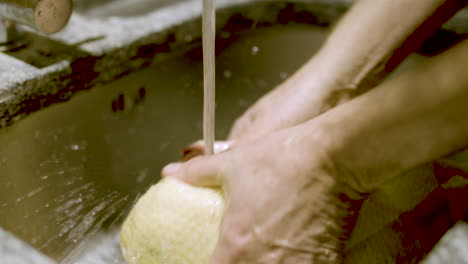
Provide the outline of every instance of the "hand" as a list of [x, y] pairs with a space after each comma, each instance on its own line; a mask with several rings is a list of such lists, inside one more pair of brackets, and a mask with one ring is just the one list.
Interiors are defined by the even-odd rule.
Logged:
[[231, 129], [228, 139], [235, 142], [253, 141], [275, 131], [300, 124], [311, 119], [334, 106], [339, 102], [351, 97], [347, 92], [334, 92], [336, 85], [324, 80], [320, 78], [321, 73], [317, 70], [313, 69], [315, 64], [312, 60], [309, 65], [305, 66], [279, 86], [262, 97], [241, 116], [235, 122]]
[[[191, 184], [202, 186], [221, 186], [225, 192], [227, 207], [221, 227], [219, 243], [210, 264], [259, 263], [337, 263], [341, 258], [341, 248], [351, 226], [347, 221], [354, 211], [350, 209], [351, 198], [356, 199], [360, 196], [340, 181], [342, 177], [337, 173], [335, 164], [331, 162], [326, 133], [320, 133], [319, 129], [305, 131], [301, 126], [293, 129], [283, 130], [250, 144], [243, 144], [220, 154], [207, 157], [197, 157], [183, 164], [170, 165], [163, 170], [163, 176], [173, 176]], [[306, 147], [310, 142], [314, 147], [314, 152]], [[306, 136], [309, 143], [305, 144]]]
[[340, 103], [375, 87], [411, 53], [420, 47], [423, 42], [427, 38], [447, 20], [466, 5], [464, 1], [452, 0], [409, 1], [401, 0], [382, 2], [363, 0], [357, 2], [335, 27], [320, 51], [289, 79], [274, 90], [262, 98], [235, 122], [228, 139], [236, 141], [243, 140], [249, 141], [263, 136], [280, 129], [300, 124], [315, 117]]

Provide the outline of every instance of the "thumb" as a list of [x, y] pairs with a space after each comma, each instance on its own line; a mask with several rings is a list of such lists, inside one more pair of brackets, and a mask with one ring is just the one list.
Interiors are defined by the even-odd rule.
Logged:
[[220, 163], [223, 161], [216, 155], [211, 156], [202, 156], [194, 158], [184, 163], [174, 163], [170, 164], [163, 168], [162, 173], [162, 177], [174, 177], [180, 180], [193, 185], [197, 186], [212, 187], [219, 186], [223, 184], [223, 174], [220, 169]]

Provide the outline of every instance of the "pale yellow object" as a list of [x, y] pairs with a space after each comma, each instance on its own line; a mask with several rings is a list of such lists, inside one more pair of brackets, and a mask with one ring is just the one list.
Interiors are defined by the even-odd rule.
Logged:
[[218, 237], [219, 227], [224, 209], [224, 202], [220, 191], [214, 189], [191, 186], [172, 178], [164, 178], [157, 184], [152, 186], [139, 200], [124, 223], [121, 232], [121, 246], [125, 260], [130, 264], [207, 264], [215, 247]]

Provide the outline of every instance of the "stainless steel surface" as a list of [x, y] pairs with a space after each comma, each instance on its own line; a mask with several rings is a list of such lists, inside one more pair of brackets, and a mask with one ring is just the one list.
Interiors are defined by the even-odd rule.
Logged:
[[[60, 31], [67, 24], [72, 12], [73, 6], [72, 0], [2, 0], [0, 3], [0, 19], [4, 21], [8, 21], [28, 26], [43, 33], [50, 34]], [[6, 43], [15, 41], [14, 37], [6, 30], [2, 30], [0, 36], [0, 43]]]

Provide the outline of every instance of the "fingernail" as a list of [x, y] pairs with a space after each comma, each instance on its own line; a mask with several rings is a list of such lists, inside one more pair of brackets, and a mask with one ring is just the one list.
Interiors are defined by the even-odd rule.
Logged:
[[172, 175], [177, 173], [182, 166], [182, 163], [171, 163], [164, 167], [162, 171], [162, 175], [163, 177]]

